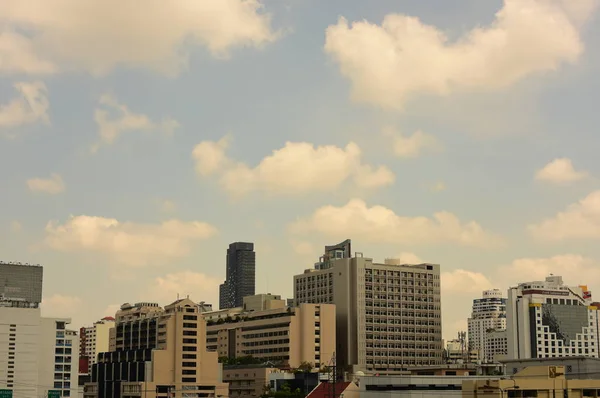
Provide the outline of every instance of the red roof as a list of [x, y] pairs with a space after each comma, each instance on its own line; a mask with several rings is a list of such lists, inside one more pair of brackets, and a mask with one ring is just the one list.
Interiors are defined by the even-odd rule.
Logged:
[[103, 318], [102, 319], [102, 320], [113, 321], [115, 321], [115, 318], [110, 316], [108, 316]]
[[345, 390], [351, 383], [349, 382], [339, 382], [335, 384], [335, 397], [334, 397], [333, 388], [332, 384], [328, 382], [322, 382], [313, 390], [308, 394], [306, 398], [338, 398]]

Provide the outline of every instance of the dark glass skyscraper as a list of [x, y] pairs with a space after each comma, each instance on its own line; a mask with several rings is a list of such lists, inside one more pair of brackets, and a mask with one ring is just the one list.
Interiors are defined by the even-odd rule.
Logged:
[[226, 279], [224, 283], [220, 285], [220, 299], [219, 308], [223, 309], [243, 306], [243, 297], [250, 296], [255, 294], [255, 259], [254, 244], [246, 242], [236, 242], [230, 244], [227, 251], [226, 262]]

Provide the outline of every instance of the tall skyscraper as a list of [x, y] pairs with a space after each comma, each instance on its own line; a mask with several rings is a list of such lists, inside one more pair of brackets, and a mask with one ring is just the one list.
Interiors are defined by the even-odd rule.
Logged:
[[14, 397], [32, 397], [47, 396], [49, 391], [54, 391], [61, 397], [77, 396], [77, 387], [79, 347], [77, 333], [66, 328], [71, 319], [42, 318], [40, 310], [43, 270], [42, 266], [17, 263], [0, 263], [0, 354], [0, 390], [10, 389]]
[[[503, 298], [502, 292], [497, 289], [483, 291], [481, 298], [473, 299], [472, 313], [470, 318], [468, 318], [468, 336], [469, 350], [478, 350], [478, 359], [482, 360], [486, 359], [491, 361], [497, 355], [503, 354], [500, 352], [486, 352], [486, 346], [490, 347], [486, 342], [489, 333], [493, 331], [499, 332], [506, 329], [506, 298]], [[494, 338], [499, 337], [495, 333]]]
[[586, 286], [565, 286], [561, 276], [549, 276], [543, 281], [526, 282], [510, 288], [508, 292], [507, 313], [508, 359], [552, 358], [578, 356], [599, 358], [600, 337], [598, 333], [600, 324], [598, 308], [591, 303], [591, 295]]
[[350, 239], [337, 245], [325, 247], [325, 253], [313, 269], [308, 269], [303, 274], [294, 276], [294, 298], [296, 303], [331, 303], [336, 305], [336, 353], [337, 365], [344, 368], [351, 367], [356, 371], [397, 372], [412, 366], [434, 365], [441, 364], [443, 352], [441, 326], [440, 268], [438, 264], [422, 264], [412, 265], [400, 264], [397, 260], [387, 259], [384, 264], [377, 263], [357, 252], [353, 258], [350, 249]]
[[226, 262], [226, 279], [224, 283], [220, 285], [220, 290], [219, 292], [220, 298], [219, 309], [225, 309], [243, 306], [243, 298], [246, 296], [251, 296], [255, 294], [255, 259], [254, 244], [245, 242], [236, 242], [230, 244], [227, 251]]

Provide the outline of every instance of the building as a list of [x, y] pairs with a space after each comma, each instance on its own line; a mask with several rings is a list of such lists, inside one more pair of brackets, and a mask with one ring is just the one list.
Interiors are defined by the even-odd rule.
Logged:
[[242, 398], [257, 398], [261, 396], [269, 385], [269, 376], [273, 373], [279, 372], [279, 369], [262, 365], [241, 365], [239, 366], [232, 366], [224, 367], [223, 372], [223, 382], [228, 383], [229, 389], [229, 397]]
[[569, 397], [573, 398], [590, 397], [597, 397], [600, 390], [600, 379], [569, 379], [565, 377], [565, 366], [533, 366], [525, 368], [509, 378], [501, 379], [496, 378], [492, 379], [466, 380], [462, 383], [462, 398], [493, 397], [531, 397], [546, 398]]
[[544, 358], [526, 359], [508, 360], [502, 361], [506, 374], [511, 376], [519, 372], [528, 367], [537, 366], [565, 366], [565, 377], [568, 379], [600, 379], [600, 359], [580, 356], [575, 357], [559, 358]]
[[253, 296], [255, 293], [255, 259], [254, 244], [246, 242], [236, 242], [229, 245], [226, 258], [226, 279], [224, 283], [220, 285], [220, 290], [219, 292], [220, 298], [219, 309], [225, 309], [243, 306], [243, 298], [247, 296]]
[[267, 294], [255, 294], [257, 295], [243, 297], [243, 309], [246, 311], [261, 311], [276, 308], [281, 308], [286, 306], [285, 300], [282, 300], [280, 295], [273, 295], [269, 293]]
[[484, 350], [485, 354], [484, 361], [488, 363], [497, 363], [503, 360], [507, 359], [508, 352], [507, 331], [505, 330], [491, 330], [486, 333]]
[[468, 340], [470, 349], [478, 350], [478, 360], [491, 360], [498, 353], [494, 352], [486, 352], [486, 339], [490, 331], [501, 331], [506, 329], [506, 300], [499, 289], [483, 291], [481, 298], [474, 299], [473, 303], [471, 316], [468, 320]]
[[462, 390], [464, 381], [488, 380], [495, 379], [493, 376], [474, 376], [467, 372], [463, 372], [459, 369], [455, 369], [455, 374], [449, 373], [441, 375], [381, 375], [359, 376], [360, 398], [419, 398], [460, 397], [462, 394]]
[[446, 361], [449, 363], [474, 363], [478, 361], [478, 351], [473, 349], [469, 349], [464, 339], [455, 339], [447, 342], [445, 352], [446, 350]]
[[334, 383], [330, 382], [322, 382], [305, 397], [307, 398], [341, 398], [339, 397], [348, 398], [358, 398], [361, 396], [359, 387], [355, 383], [351, 382], [338, 382]]
[[91, 367], [96, 363], [98, 355], [102, 352], [108, 352], [110, 345], [110, 329], [114, 327], [115, 323], [115, 319], [112, 317], [106, 317], [96, 322], [95, 322], [93, 326], [80, 328], [80, 349], [79, 374], [89, 374]]
[[330, 363], [335, 349], [335, 337], [336, 325], [335, 306], [330, 304], [302, 304], [297, 307], [283, 307], [260, 311], [240, 312], [238, 308], [231, 309], [231, 315], [220, 311], [202, 314], [207, 321], [206, 348], [217, 353], [219, 357], [236, 358], [251, 356], [265, 362], [269, 361], [279, 366], [297, 368], [304, 362], [312, 363], [316, 368]]
[[591, 305], [591, 294], [585, 286], [570, 287], [564, 284], [561, 276], [549, 276], [543, 281], [521, 283], [516, 287], [510, 288], [508, 293], [507, 314], [507, 329], [508, 359], [550, 358], [580, 356], [598, 357], [598, 351], [600, 344], [598, 312], [597, 307]]
[[35, 397], [47, 395], [50, 390], [59, 396], [68, 397], [77, 395], [79, 344], [77, 334], [65, 327], [70, 323], [70, 319], [45, 318], [41, 316], [42, 279], [43, 271], [42, 267], [15, 263], [0, 263], [0, 290], [2, 291], [0, 299], [0, 390], [11, 390], [14, 397]]
[[325, 253], [313, 269], [306, 270], [303, 274], [294, 276], [294, 298], [296, 303], [331, 303], [336, 305], [337, 342], [336, 357], [338, 366], [348, 371], [385, 372], [399, 372], [408, 367], [441, 364], [443, 360], [441, 322], [440, 267], [436, 264], [402, 265], [397, 260], [389, 259], [383, 264], [373, 262], [371, 258], [363, 257], [362, 253], [356, 253], [352, 258], [350, 253], [351, 241], [347, 240], [337, 245], [325, 247]]
[[0, 262], [0, 300], [10, 298], [14, 302], [26, 303], [37, 307], [42, 300], [43, 267], [36, 265], [24, 264], [16, 262]]
[[92, 368], [92, 382], [85, 385], [84, 397], [115, 398], [142, 397], [147, 398], [165, 397], [174, 398], [184, 397], [228, 396], [228, 387], [222, 381], [221, 369], [216, 353], [206, 351], [206, 324], [200, 315], [199, 306], [187, 298], [176, 301], [163, 309], [154, 303], [124, 304], [116, 315], [114, 331], [111, 335], [113, 351], [99, 354], [98, 361]]

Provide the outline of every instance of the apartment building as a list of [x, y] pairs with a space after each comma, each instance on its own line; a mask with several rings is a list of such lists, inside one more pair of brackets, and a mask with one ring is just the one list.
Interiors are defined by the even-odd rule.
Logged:
[[330, 364], [335, 348], [335, 306], [330, 304], [302, 304], [297, 307], [283, 307], [260, 311], [243, 312], [233, 307], [230, 314], [220, 311], [202, 314], [207, 321], [206, 348], [217, 353], [219, 357], [236, 358], [250, 356], [275, 363], [281, 366], [298, 367], [303, 362], [310, 362], [316, 367]]
[[600, 344], [598, 307], [591, 305], [591, 295], [586, 286], [568, 286], [564, 284], [561, 276], [549, 276], [543, 281], [526, 282], [510, 288], [508, 293], [507, 314], [507, 333], [508, 359], [549, 358], [579, 356], [598, 357]]
[[80, 351], [79, 374], [88, 374], [92, 366], [96, 363], [98, 355], [102, 352], [108, 352], [110, 345], [110, 329], [114, 327], [115, 323], [115, 319], [112, 317], [106, 317], [96, 322], [95, 322], [93, 326], [80, 328]]
[[384, 372], [396, 372], [412, 366], [437, 365], [443, 362], [441, 322], [440, 266], [436, 264], [422, 264], [412, 265], [400, 264], [398, 260], [388, 259], [382, 264], [376, 263], [370, 258], [363, 257], [362, 253], [356, 253], [352, 258], [350, 253], [351, 241], [347, 240], [337, 245], [327, 246], [324, 254], [314, 268], [306, 270], [303, 274], [294, 276], [294, 299], [296, 303], [331, 303], [336, 305], [336, 354], [338, 366], [351, 367], [353, 371]]
[[218, 362], [217, 353], [206, 351], [206, 325], [201, 316], [198, 305], [186, 297], [162, 308], [155, 303], [124, 304], [116, 315], [114, 331], [111, 332], [111, 345], [115, 350], [99, 354], [98, 363], [92, 367], [92, 382], [85, 385], [84, 397], [119, 398], [142, 397], [146, 398], [167, 397], [171, 398], [186, 397], [228, 396], [227, 384], [222, 382], [221, 367]]
[[492, 331], [502, 331], [506, 329], [506, 298], [504, 298], [502, 292], [497, 289], [483, 291], [481, 298], [474, 299], [473, 302], [471, 316], [468, 320], [468, 336], [469, 348], [478, 351], [478, 360], [492, 360], [496, 352], [486, 352], [488, 333]]
[[75, 396], [77, 392], [77, 383], [78, 337], [75, 332], [67, 329], [70, 319], [48, 318], [42, 317], [40, 307], [42, 292], [43, 267], [17, 263], [0, 263], [0, 329], [0, 390], [10, 390], [14, 397], [35, 397], [47, 395], [50, 390], [55, 395], [66, 397]]

